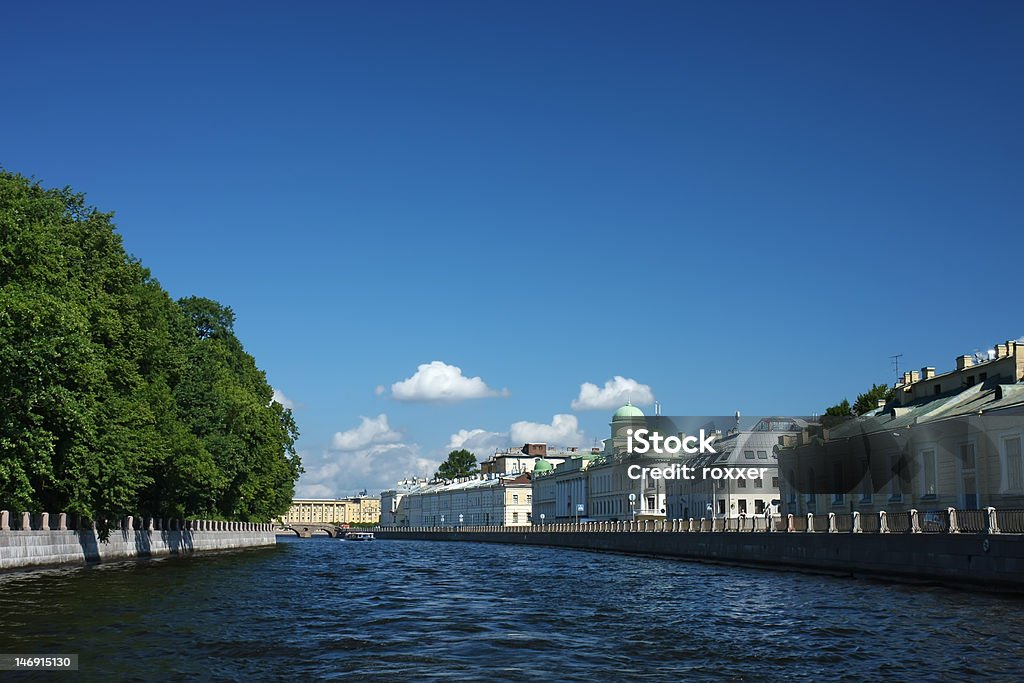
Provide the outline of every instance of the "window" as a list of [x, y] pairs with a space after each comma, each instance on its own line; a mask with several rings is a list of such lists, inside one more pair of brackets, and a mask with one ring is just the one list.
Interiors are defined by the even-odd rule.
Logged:
[[1017, 436], [1004, 438], [1002, 442], [1003, 449], [1003, 469], [1006, 474], [1004, 479], [1005, 483], [1004, 490], [1011, 490], [1016, 491], [1024, 488], [1024, 462], [1022, 462], [1021, 437]]
[[973, 443], [965, 443], [960, 445], [960, 467], [962, 482], [963, 497], [962, 504], [965, 509], [977, 509], [978, 505], [976, 469], [975, 447]]
[[973, 386], [975, 383], [975, 377], [976, 376], [972, 375], [966, 378], [966, 385], [969, 386]]
[[872, 499], [872, 491], [871, 474], [869, 466], [869, 462], [866, 460], [862, 462], [864, 472], [861, 491], [861, 502], [870, 502]]
[[764, 514], [765, 508], [765, 504], [763, 500], [757, 499], [759, 500], [755, 500], [755, 514], [760, 515]]
[[987, 378], [987, 372], [981, 372], [978, 377], [979, 381], [980, 382], [984, 382]]
[[935, 385], [934, 386], [934, 394], [938, 396], [941, 392], [941, 384], [937, 384]]
[[517, 512], [513, 512], [512, 517], [513, 524], [514, 523], [518, 523], [519, 519], [519, 513]]
[[528, 494], [527, 497], [527, 504], [532, 504], [532, 495]]
[[744, 478], [739, 478], [737, 481], [737, 488], [746, 488], [747, 484], [747, 480]]
[[777, 476], [773, 476], [771, 482], [772, 480], [772, 488], [777, 489], [778, 489], [779, 485], [779, 481]]
[[745, 515], [747, 512], [747, 501], [744, 499], [740, 499], [738, 502], [738, 513]]
[[513, 494], [513, 504], [518, 504], [519, 502], [519, 498], [518, 494]]
[[744, 455], [746, 459], [754, 459], [755, 455], [753, 450], [744, 450]]
[[760, 459], [768, 459], [767, 451], [763, 450], [758, 450], [757, 453], [757, 458]]
[[935, 497], [937, 494], [937, 472], [936, 453], [934, 449], [926, 449], [921, 452], [922, 464], [922, 495], [928, 497]]
[[763, 488], [763, 480], [760, 478], [755, 478], [757, 479], [753, 479], [753, 483], [754, 487], [759, 489]]
[[655, 508], [655, 500], [653, 496], [648, 496], [646, 499], [647, 505], [647, 509], [650, 510], [654, 510]]
[[726, 503], [725, 499], [718, 499], [717, 503], [718, 507], [718, 514], [724, 515], [726, 508]]
[[833, 493], [832, 504], [842, 504], [845, 502], [845, 498], [843, 482], [843, 469], [841, 463], [835, 463], [833, 467]]
[[902, 489], [902, 467], [900, 461], [899, 456], [890, 456], [891, 475], [890, 488], [890, 500], [901, 500], [903, 492]]

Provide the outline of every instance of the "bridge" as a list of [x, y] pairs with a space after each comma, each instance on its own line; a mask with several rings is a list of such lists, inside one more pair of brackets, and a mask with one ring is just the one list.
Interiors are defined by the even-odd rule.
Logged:
[[350, 530], [337, 525], [329, 524], [307, 523], [296, 523], [294, 524], [278, 524], [274, 526], [274, 531], [291, 531], [301, 538], [311, 538], [316, 532], [326, 532], [331, 538], [337, 538]]

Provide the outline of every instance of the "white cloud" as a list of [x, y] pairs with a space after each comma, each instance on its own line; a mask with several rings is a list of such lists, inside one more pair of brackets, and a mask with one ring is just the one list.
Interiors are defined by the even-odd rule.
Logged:
[[375, 418], [360, 417], [361, 422], [359, 426], [349, 430], [335, 433], [332, 440], [332, 449], [339, 451], [353, 451], [365, 448], [372, 445], [393, 443], [401, 440], [402, 436], [399, 432], [392, 430], [389, 426], [386, 414], [382, 413]]
[[446, 447], [446, 453], [453, 450], [466, 449], [474, 453], [479, 461], [485, 460], [498, 450], [507, 448], [509, 444], [509, 438], [507, 433], [492, 432], [482, 429], [474, 429], [470, 430], [462, 429], [456, 433], [452, 434]]
[[407, 379], [391, 384], [391, 394], [394, 399], [401, 401], [440, 402], [455, 402], [464, 400], [509, 395], [507, 388], [500, 391], [492, 389], [479, 377], [465, 377], [459, 367], [447, 364], [441, 361], [419, 365], [416, 373]]
[[295, 403], [282, 392], [275, 388], [274, 387], [272, 401], [275, 401], [281, 404], [284, 408], [291, 409], [295, 408]]
[[417, 444], [395, 443], [380, 443], [356, 450], [340, 452], [326, 452], [316, 459], [303, 458], [305, 473], [301, 476], [296, 489], [296, 497], [334, 498], [351, 495], [365, 489], [372, 495], [393, 487], [400, 480], [415, 476], [422, 477], [432, 475], [440, 464], [439, 460], [423, 456]]
[[375, 395], [379, 396], [383, 395], [386, 391], [386, 390], [385, 386], [381, 385], [377, 385], [379, 386], [376, 386], [374, 391]]
[[654, 395], [649, 385], [639, 383], [635, 380], [617, 375], [610, 380], [606, 381], [603, 388], [588, 382], [581, 384], [579, 396], [571, 404], [572, 410], [609, 410], [617, 408], [628, 401], [638, 405], [647, 405], [654, 402]]
[[558, 414], [553, 416], [551, 424], [547, 424], [524, 421], [515, 422], [510, 427], [509, 436], [512, 443], [521, 444], [529, 442], [543, 442], [548, 444], [566, 447], [581, 446], [584, 442], [584, 436], [579, 427], [578, 419], [574, 415], [566, 414]]

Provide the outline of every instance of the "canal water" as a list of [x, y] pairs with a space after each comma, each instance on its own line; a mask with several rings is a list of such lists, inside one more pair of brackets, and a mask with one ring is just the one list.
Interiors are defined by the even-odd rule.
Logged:
[[198, 679], [244, 680], [473, 681], [624, 681], [1017, 680], [1024, 678], [1024, 600], [1002, 596], [542, 547], [410, 541], [348, 542], [325, 538], [280, 538], [278, 547], [137, 562], [0, 575], [0, 654], [78, 653], [79, 674], [50, 674], [54, 679], [137, 680]]

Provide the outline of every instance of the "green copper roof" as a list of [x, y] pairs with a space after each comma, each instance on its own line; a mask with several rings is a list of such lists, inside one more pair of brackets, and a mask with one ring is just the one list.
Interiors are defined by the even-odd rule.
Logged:
[[534, 465], [533, 471], [536, 473], [541, 472], [546, 472], [551, 471], [553, 467], [550, 462], [542, 458], [538, 459]]
[[616, 410], [613, 416], [613, 420], [624, 419], [638, 417], [644, 417], [644, 413], [639, 409], [635, 407], [628, 401], [627, 404]]

